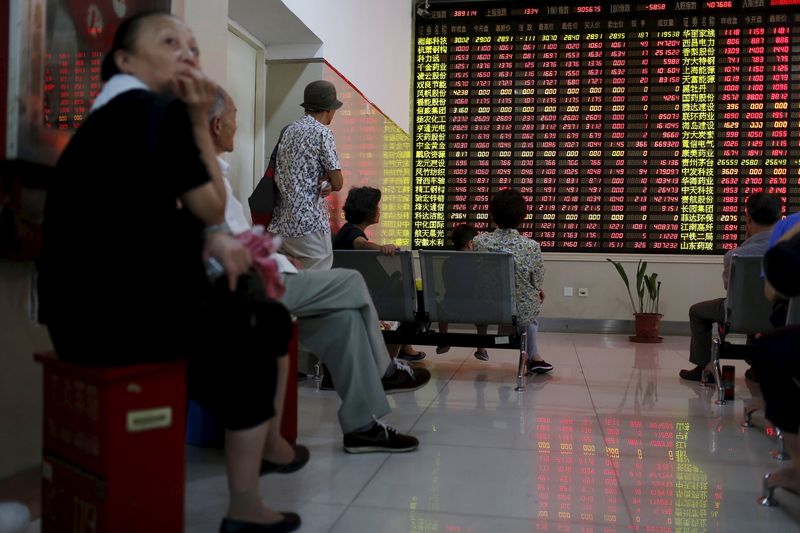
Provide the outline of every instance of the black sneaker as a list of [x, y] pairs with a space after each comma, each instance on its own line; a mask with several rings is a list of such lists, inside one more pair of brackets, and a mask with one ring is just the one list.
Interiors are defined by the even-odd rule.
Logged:
[[553, 370], [554, 366], [548, 363], [543, 360], [538, 360], [528, 359], [528, 367], [527, 374], [544, 374]]
[[394, 374], [381, 380], [386, 394], [390, 394], [413, 391], [421, 388], [430, 381], [431, 375], [427, 369], [423, 368], [413, 368], [403, 361], [395, 359], [394, 363], [396, 367]]
[[713, 373], [708, 373], [705, 382], [703, 379], [703, 375], [704, 367], [699, 365], [694, 368], [689, 370], [684, 369], [679, 371], [679, 375], [682, 379], [691, 381], [695, 381], [709, 384], [711, 383], [715, 383], [715, 379]]
[[394, 453], [410, 452], [418, 448], [419, 442], [415, 437], [399, 433], [393, 428], [377, 420], [373, 427], [365, 431], [359, 432], [352, 432], [344, 435], [343, 443], [345, 451], [352, 454], [361, 453], [373, 453], [377, 452]]

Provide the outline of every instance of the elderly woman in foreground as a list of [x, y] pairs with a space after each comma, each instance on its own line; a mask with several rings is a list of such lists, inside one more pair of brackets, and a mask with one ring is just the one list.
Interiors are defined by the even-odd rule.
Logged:
[[[259, 489], [259, 469], [268, 451], [264, 449], [269, 422], [275, 413], [276, 358], [286, 353], [291, 329], [288, 314], [280, 304], [247, 298], [248, 285], [259, 283], [249, 272], [252, 260], [246, 248], [231, 236], [224, 223], [225, 191], [206, 119], [217, 87], [199, 69], [199, 53], [192, 33], [182, 21], [166, 13], [148, 12], [122, 22], [101, 70], [105, 84], [86, 120], [61, 155], [47, 200], [44, 225], [44, 252], [41, 275], [42, 312], [60, 359], [86, 364], [113, 365], [181, 358], [189, 359], [189, 391], [196, 400], [219, 414], [226, 428], [225, 448], [230, 497], [227, 515], [220, 531], [284, 532], [300, 527], [300, 519], [295, 513], [279, 513], [262, 504]], [[206, 277], [204, 259], [214, 258], [224, 267], [225, 277], [212, 284]]]

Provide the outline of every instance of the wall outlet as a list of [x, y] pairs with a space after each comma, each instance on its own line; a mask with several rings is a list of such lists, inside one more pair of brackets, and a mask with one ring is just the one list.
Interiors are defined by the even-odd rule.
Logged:
[[564, 287], [563, 292], [564, 297], [573, 297], [573, 287]]
[[578, 296], [581, 297], [588, 297], [589, 295], [589, 289], [587, 288], [579, 288], [578, 291]]

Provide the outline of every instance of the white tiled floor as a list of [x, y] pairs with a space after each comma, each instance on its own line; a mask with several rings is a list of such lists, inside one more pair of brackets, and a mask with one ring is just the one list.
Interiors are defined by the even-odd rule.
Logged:
[[[313, 459], [302, 471], [291, 475], [261, 478], [265, 499], [271, 507], [300, 513], [304, 532], [440, 532], [447, 533], [552, 531], [556, 532], [669, 531], [773, 532], [800, 531], [800, 498], [779, 491], [780, 508], [766, 509], [755, 504], [763, 474], [782, 465], [769, 456], [776, 442], [761, 429], [741, 429], [742, 406], [755, 395], [743, 378], [745, 364], [737, 363], [736, 400], [723, 407], [714, 404], [713, 390], [679, 380], [678, 369], [687, 367], [687, 337], [673, 337], [658, 345], [631, 344], [624, 335], [541, 334], [541, 352], [556, 368], [552, 375], [529, 378], [527, 393], [514, 392], [516, 356], [512, 351], [492, 350], [489, 363], [475, 360], [467, 348], [453, 348], [448, 354], [437, 356], [429, 346], [425, 365], [435, 376], [427, 386], [417, 392], [390, 396], [393, 411], [387, 421], [421, 439], [421, 448], [412, 454], [351, 456], [343, 452], [336, 416], [339, 400], [334, 392], [317, 392], [310, 382], [300, 386], [299, 442], [309, 446]], [[188, 448], [187, 532], [216, 532], [225, 509], [226, 485], [219, 452]], [[763, 428], [763, 417], [754, 419]]]

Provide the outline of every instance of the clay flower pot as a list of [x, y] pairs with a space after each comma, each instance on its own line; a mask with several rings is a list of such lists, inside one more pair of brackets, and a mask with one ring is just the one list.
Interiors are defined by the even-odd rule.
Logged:
[[632, 342], [651, 343], [659, 343], [663, 341], [663, 337], [659, 336], [660, 321], [663, 315], [659, 313], [634, 313], [636, 335], [628, 337]]

